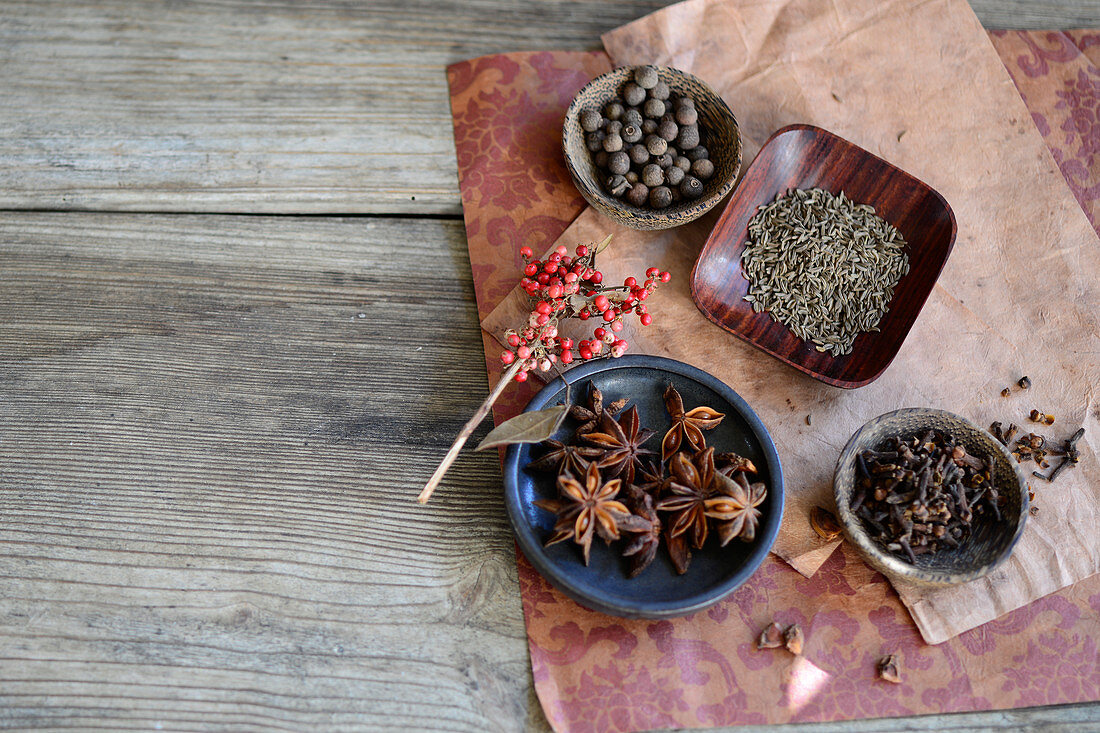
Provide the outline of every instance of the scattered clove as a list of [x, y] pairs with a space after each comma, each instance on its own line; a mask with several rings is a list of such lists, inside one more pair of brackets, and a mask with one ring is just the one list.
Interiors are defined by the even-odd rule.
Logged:
[[897, 660], [895, 655], [891, 654], [879, 659], [876, 666], [877, 676], [883, 680], [895, 684], [900, 684], [902, 681], [899, 672]]

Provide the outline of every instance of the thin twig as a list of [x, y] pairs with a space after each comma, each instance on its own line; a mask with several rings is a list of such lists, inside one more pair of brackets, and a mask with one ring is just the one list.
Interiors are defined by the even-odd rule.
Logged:
[[471, 418], [464, 426], [435, 471], [424, 487], [417, 500], [421, 504], [425, 504], [439, 484], [457, 457], [462, 448], [474, 431], [489, 413], [492, 407], [519, 370], [525, 360], [517, 358], [509, 368], [502, 375], [493, 390]]

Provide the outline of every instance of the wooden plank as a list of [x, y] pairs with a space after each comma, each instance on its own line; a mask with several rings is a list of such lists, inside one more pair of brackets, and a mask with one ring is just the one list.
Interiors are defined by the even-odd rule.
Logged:
[[0, 711], [0, 726], [181, 730], [236, 725], [300, 731], [350, 725], [384, 729], [515, 730], [528, 716], [530, 675], [511, 538], [500, 497], [497, 455], [464, 454], [429, 507], [416, 505], [415, 495], [455, 432], [487, 391], [462, 228], [452, 221], [15, 214], [0, 219]]
[[[597, 49], [601, 33], [666, 4], [666, 0], [558, 2], [383, 0], [377, 2], [304, 4], [256, 0], [186, 4], [167, 0], [133, 3], [125, 0], [13, 1], [0, 4], [0, 61], [5, 71], [0, 84], [0, 209], [21, 209], [275, 213], [404, 213], [459, 214], [460, 206], [444, 67], [473, 56], [512, 50]], [[1060, 0], [1054, 3], [974, 1], [981, 18], [993, 27], [1100, 26], [1100, 4], [1086, 0]]]
[[[413, 499], [449, 440], [487, 391], [463, 234], [458, 222], [391, 219], [20, 213], [0, 220], [0, 727], [200, 730], [233, 726], [261, 729], [546, 730], [546, 722], [533, 695], [511, 538], [500, 497], [497, 456], [464, 453], [430, 505], [420, 508]], [[1031, 725], [1059, 733], [1100, 725], [1100, 704], [989, 713], [797, 726], [792, 731], [1008, 731]]]

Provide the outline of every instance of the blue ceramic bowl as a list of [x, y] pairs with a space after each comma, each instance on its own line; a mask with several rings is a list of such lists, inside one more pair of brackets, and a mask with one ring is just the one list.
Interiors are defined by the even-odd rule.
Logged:
[[[583, 606], [610, 615], [631, 618], [669, 618], [693, 614], [721, 600], [745, 582], [766, 558], [780, 527], [784, 501], [782, 468], [772, 439], [755, 413], [737, 393], [710, 374], [684, 363], [659, 357], [633, 355], [611, 360], [601, 360], [577, 366], [542, 389], [525, 408], [530, 411], [565, 402], [566, 380], [571, 386], [571, 400], [583, 400], [590, 380], [603, 392], [605, 404], [625, 396], [638, 408], [642, 425], [658, 431], [646, 446], [660, 451], [660, 439], [669, 422], [662, 395], [670, 382], [681, 394], [687, 409], [704, 404], [726, 414], [720, 426], [706, 433], [708, 444], [720, 451], [734, 451], [753, 460], [768, 489], [760, 524], [753, 543], [735, 540], [723, 548], [711, 537], [702, 550], [694, 551], [687, 574], [678, 576], [663, 546], [652, 564], [633, 580], [626, 576], [627, 563], [619, 554], [619, 542], [608, 548], [598, 537], [593, 543], [589, 565], [585, 567], [579, 546], [569, 540], [544, 548], [555, 521], [554, 515], [533, 505], [534, 500], [556, 498], [557, 492], [553, 475], [525, 470], [525, 466], [544, 451], [537, 445], [513, 445], [507, 450], [504, 467], [505, 501], [517, 542], [530, 562], [552, 585]], [[576, 425], [568, 417], [555, 438], [568, 441]]]

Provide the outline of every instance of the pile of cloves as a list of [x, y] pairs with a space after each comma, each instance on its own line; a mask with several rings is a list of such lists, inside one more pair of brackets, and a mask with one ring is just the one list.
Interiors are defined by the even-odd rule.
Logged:
[[950, 433], [930, 430], [919, 436], [890, 438], [877, 450], [862, 450], [856, 457], [857, 476], [850, 506], [874, 541], [890, 553], [916, 563], [916, 556], [959, 546], [970, 537], [976, 520], [982, 516], [1001, 520], [1001, 507], [1004, 503], [992, 481], [993, 461], [991, 456], [973, 456]]
[[[999, 421], [990, 425], [990, 432], [995, 438], [1009, 449], [1014, 459], [1019, 463], [1033, 460], [1039, 469], [1047, 469], [1051, 465], [1047, 458], [1061, 457], [1062, 459], [1048, 475], [1036, 470], [1031, 475], [1052, 483], [1063, 471], [1080, 462], [1080, 452], [1077, 446], [1086, 431], [1083, 427], [1077, 430], [1074, 434], [1059, 445], [1051, 446], [1044, 436], [1032, 432], [1017, 437], [1018, 427], [1011, 422], [1006, 430]], [[1034, 498], [1032, 491], [1030, 498]]]

